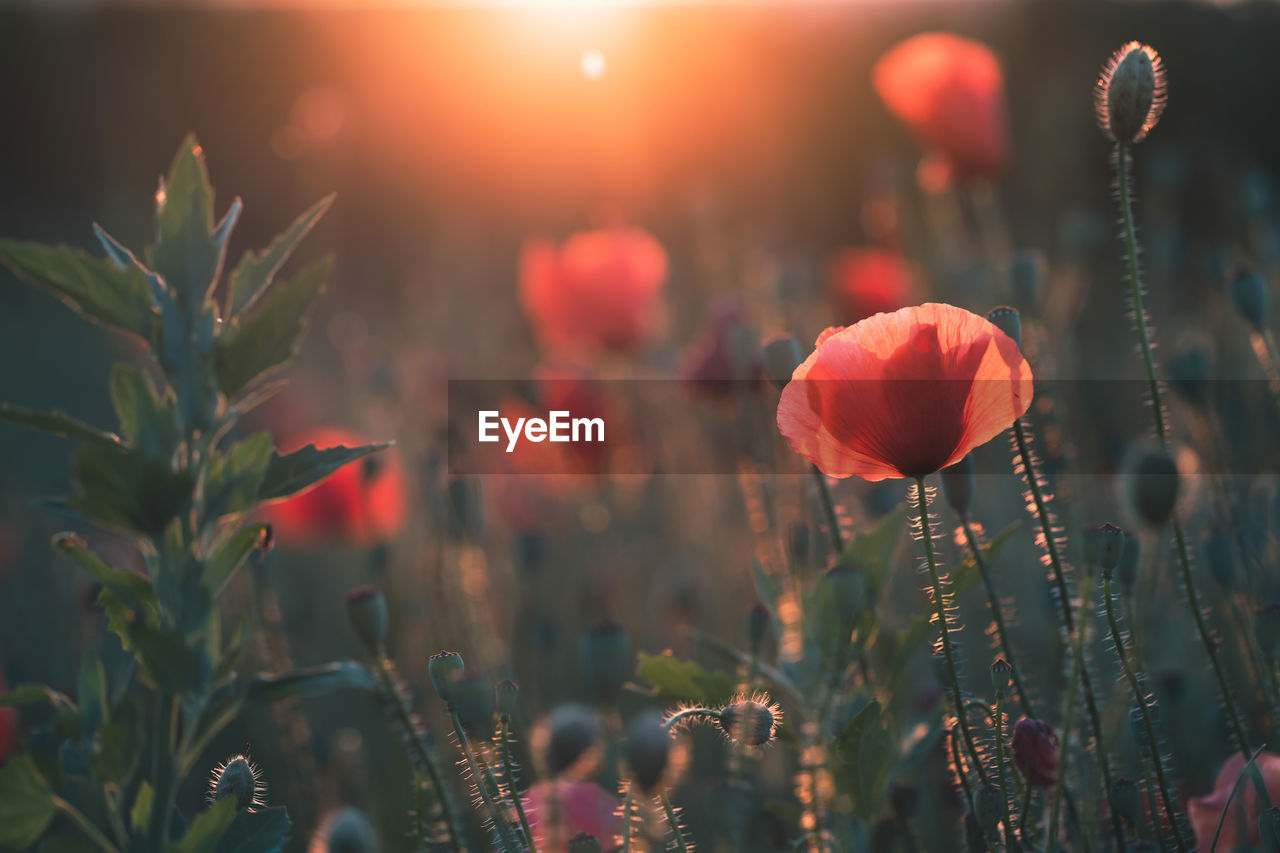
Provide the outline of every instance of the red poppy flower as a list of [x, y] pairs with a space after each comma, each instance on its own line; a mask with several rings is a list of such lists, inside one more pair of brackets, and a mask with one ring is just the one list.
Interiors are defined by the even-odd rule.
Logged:
[[[1226, 808], [1232, 789], [1246, 766], [1245, 758], [1237, 753], [1225, 762], [1218, 775], [1213, 792], [1205, 797], [1191, 798], [1188, 802], [1188, 815], [1197, 838], [1197, 849], [1206, 851], [1210, 849], [1219, 819]], [[1261, 810], [1255, 786], [1247, 778], [1240, 786], [1231, 802], [1231, 809], [1223, 823], [1221, 836], [1218, 841], [1218, 850], [1232, 850], [1259, 845], [1258, 822]], [[1280, 803], [1280, 755], [1263, 751], [1254, 762], [1262, 776], [1272, 803]], [[1244, 830], [1244, 837], [1239, 837], [1242, 826]]]
[[[407, 485], [402, 463], [393, 448], [350, 463], [306, 491], [264, 507], [264, 516], [273, 526], [276, 540], [289, 547], [323, 544], [339, 539], [363, 547], [391, 540], [405, 524], [407, 511]], [[322, 449], [341, 445], [351, 447], [370, 443], [363, 436], [348, 430], [326, 427], [298, 435], [282, 446], [282, 452], [291, 452], [312, 443]]]
[[612, 794], [593, 782], [555, 780], [537, 783], [530, 788], [525, 796], [524, 807], [539, 849], [564, 850], [569, 840], [581, 831], [598, 838], [605, 850], [614, 849], [622, 831], [622, 820], [618, 812], [619, 800]]
[[848, 325], [879, 313], [891, 312], [911, 304], [914, 300], [916, 275], [912, 265], [899, 253], [890, 249], [868, 248], [843, 250], [832, 259], [829, 269], [829, 287], [841, 320]]
[[990, 49], [981, 43], [946, 33], [924, 33], [905, 40], [882, 56], [873, 70], [873, 84], [888, 108], [914, 132], [924, 145], [943, 154], [959, 178], [991, 178], [1002, 172], [1010, 156], [1003, 79], [999, 63]]
[[520, 258], [520, 298], [542, 345], [553, 350], [630, 351], [644, 346], [654, 334], [658, 321], [660, 296], [667, 274], [667, 255], [661, 245], [645, 231], [627, 228], [615, 228], [574, 234], [560, 247], [542, 239], [526, 243]]
[[1024, 717], [1014, 727], [1012, 738], [1012, 750], [1015, 763], [1029, 784], [1047, 788], [1056, 784], [1059, 740], [1053, 728], [1043, 721]]
[[951, 305], [931, 303], [869, 318], [852, 326], [826, 329], [817, 340], [815, 351], [794, 371], [791, 382], [783, 389], [777, 413], [778, 427], [796, 450], [829, 476], [842, 478], [855, 474], [869, 480], [924, 476], [956, 462], [1004, 430], [1028, 409], [1033, 395], [1032, 373], [1015, 342], [985, 318]]

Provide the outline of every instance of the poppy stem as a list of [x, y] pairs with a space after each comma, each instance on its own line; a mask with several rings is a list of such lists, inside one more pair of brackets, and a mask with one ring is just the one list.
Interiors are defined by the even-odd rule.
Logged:
[[838, 556], [844, 553], [844, 542], [829, 485], [826, 477], [816, 465], [811, 465], [811, 471], [816, 481], [820, 500], [829, 530], [834, 551]]
[[993, 719], [996, 739], [996, 757], [1000, 789], [1002, 793], [1004, 833], [1007, 851], [1016, 851], [1019, 846], [1014, 834], [1009, 803], [1006, 775], [1005, 758], [1004, 713], [1003, 705], [1004, 699], [1004, 692], [1002, 688], [996, 692], [995, 710]]
[[[1105, 571], [1103, 578], [1103, 594], [1105, 609], [1114, 647], [1126, 679], [1129, 683], [1139, 710], [1164, 809], [1171, 823], [1175, 842], [1178, 850], [1184, 853], [1188, 849], [1183, 835], [1184, 817], [1181, 809], [1167, 782], [1163, 759], [1148, 705], [1146, 693], [1142, 688], [1126, 652], [1125, 641], [1116, 618], [1113, 597], [1111, 571]], [[1158, 814], [1153, 813], [1153, 819], [1159, 827]]]
[[[1050, 812], [1049, 833], [1046, 840], [1047, 845], [1057, 844], [1060, 811], [1064, 785], [1060, 784], [1066, 777], [1070, 738], [1077, 688], [1088, 681], [1084, 676], [1084, 640], [1087, 626], [1085, 618], [1092, 596], [1092, 575], [1086, 571], [1081, 582], [1080, 620], [1071, 637], [1073, 650], [1071, 672], [1062, 712], [1062, 731], [1059, 748], [1058, 771], [1059, 784], [1055, 785]], [[1120, 851], [1126, 849], [1124, 834], [1117, 817], [1113, 812], [1112, 822], [1117, 831]], [[1104, 782], [1104, 790], [1111, 790], [1110, 782], [1108, 778]], [[1100, 757], [1103, 751], [1099, 748]]]
[[521, 850], [518, 835], [513, 829], [501, 807], [501, 789], [487, 764], [476, 753], [455, 708], [449, 707], [449, 714], [459, 746], [472, 777], [473, 783], [490, 817], [493, 828], [498, 838], [500, 850]]
[[668, 795], [664, 792], [660, 796], [662, 806], [671, 832], [676, 842], [677, 848], [682, 853], [688, 853], [689, 848], [674, 808]]
[[510, 730], [508, 721], [504, 716], [500, 721], [501, 753], [504, 775], [508, 790], [514, 805], [528, 848], [528, 853], [537, 853], [536, 845], [517, 785], [515, 778], [510, 746]]
[[1009, 640], [1002, 606], [997, 594], [991, 575], [990, 568], [983, 553], [971, 520], [966, 512], [961, 518], [961, 524], [967, 545], [973, 557], [986, 591], [999, 646], [1005, 660], [1012, 667], [1011, 676], [1020, 706], [1027, 717], [1034, 719], [1034, 714], [1019, 672]]
[[949, 678], [952, 703], [970, 761], [983, 784], [987, 783], [986, 770], [979, 757], [968, 721], [955, 660], [955, 653], [950, 635], [950, 622], [947, 613], [943, 582], [937, 565], [928, 510], [928, 497], [924, 477], [919, 475], [916, 479], [916, 497], [926, 562], [929, 570], [941, 646]]

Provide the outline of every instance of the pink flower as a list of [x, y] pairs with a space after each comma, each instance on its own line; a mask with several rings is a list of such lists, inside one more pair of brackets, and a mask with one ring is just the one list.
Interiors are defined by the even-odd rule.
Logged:
[[[1200, 850], [1208, 851], [1231, 792], [1246, 765], [1244, 757], [1238, 753], [1230, 757], [1219, 771], [1213, 791], [1207, 796], [1189, 799], [1188, 812]], [[1234, 850], [1242, 846], [1259, 845], [1258, 820], [1261, 810], [1253, 780], [1245, 778], [1237, 789], [1222, 829], [1217, 850]], [[1262, 752], [1255, 761], [1273, 803], [1280, 803], [1280, 756], [1270, 752]], [[1241, 826], [1245, 832], [1244, 837], [1239, 836]]]
[[916, 290], [916, 273], [910, 262], [897, 251], [878, 248], [854, 248], [843, 250], [832, 259], [829, 269], [829, 288], [841, 322], [852, 325], [875, 314], [891, 312], [912, 304]]
[[1029, 784], [1047, 788], [1056, 784], [1059, 739], [1050, 725], [1038, 719], [1023, 718], [1014, 727], [1012, 738], [1012, 749], [1015, 763]]
[[597, 838], [605, 850], [614, 849], [622, 832], [622, 819], [618, 812], [619, 800], [596, 783], [562, 780], [539, 782], [528, 790], [524, 800], [524, 806], [538, 849], [553, 850], [564, 850], [569, 840], [581, 831]]

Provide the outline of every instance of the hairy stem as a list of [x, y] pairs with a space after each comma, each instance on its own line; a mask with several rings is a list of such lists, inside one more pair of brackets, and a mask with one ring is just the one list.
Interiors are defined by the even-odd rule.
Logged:
[[984, 557], [970, 518], [967, 513], [960, 518], [967, 545], [973, 557], [986, 591], [999, 646], [1005, 660], [1012, 668], [1011, 676], [1020, 706], [1025, 716], [1034, 718], [1034, 714], [1020, 675], [1009, 640], [1002, 607], [995, 588], [988, 563]]
[[529, 853], [537, 853], [533, 834], [525, 812], [520, 794], [516, 784], [511, 755], [510, 742], [509, 723], [504, 717], [500, 722], [501, 753], [504, 774], [511, 797], [514, 803], [517, 815], [528, 846]]

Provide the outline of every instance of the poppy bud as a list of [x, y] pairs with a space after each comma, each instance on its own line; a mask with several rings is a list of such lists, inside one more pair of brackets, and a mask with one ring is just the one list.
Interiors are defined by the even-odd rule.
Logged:
[[1255, 330], [1260, 332], [1265, 329], [1269, 310], [1269, 294], [1266, 282], [1258, 271], [1251, 267], [1243, 266], [1235, 269], [1228, 276], [1227, 288], [1232, 302], [1236, 310]]
[[252, 763], [247, 756], [238, 754], [233, 756], [214, 770], [209, 789], [209, 802], [216, 802], [226, 798], [234, 798], [237, 810], [250, 810], [254, 807], [264, 805], [261, 797], [265, 792], [265, 786], [261, 783], [257, 766]]
[[364, 586], [352, 590], [346, 594], [346, 604], [349, 621], [354, 631], [374, 655], [378, 654], [383, 647], [387, 633], [388, 623], [387, 601], [379, 590], [371, 586]]
[[1038, 306], [1046, 273], [1046, 262], [1043, 254], [1036, 250], [1022, 250], [1014, 253], [1009, 262], [1009, 277], [1012, 301], [1022, 309], [1033, 310]]
[[749, 612], [747, 622], [747, 630], [748, 646], [753, 655], [758, 655], [761, 647], [770, 627], [772, 619], [771, 613], [765, 605], [757, 602]]
[[634, 718], [627, 728], [627, 738], [623, 746], [623, 755], [630, 769], [634, 783], [645, 794], [652, 794], [661, 782], [668, 763], [671, 747], [671, 737], [665, 728], [661, 716], [651, 712], [646, 712]]
[[719, 721], [722, 729], [731, 740], [753, 747], [758, 747], [772, 740], [775, 734], [777, 721], [773, 708], [758, 701], [744, 700], [729, 705], [721, 711]]
[[1001, 306], [989, 311], [986, 318], [1016, 343], [1021, 349], [1022, 340], [1020, 315], [1016, 308]]
[[1179, 473], [1175, 462], [1169, 454], [1162, 450], [1152, 450], [1141, 453], [1130, 467], [1125, 478], [1125, 486], [1130, 505], [1137, 516], [1150, 525], [1157, 527], [1164, 525], [1172, 516], [1176, 507], [1179, 491]]
[[1199, 345], [1189, 345], [1179, 350], [1169, 361], [1167, 366], [1171, 387], [1189, 402], [1198, 407], [1203, 407], [1207, 404], [1206, 393], [1212, 368], [1209, 356], [1204, 347]]
[[852, 626], [865, 606], [867, 593], [866, 578], [862, 572], [847, 565], [838, 564], [823, 574], [823, 588], [819, 595], [827, 597], [835, 606], [841, 625]]
[[1085, 531], [1084, 542], [1086, 558], [1090, 564], [1100, 566], [1108, 577], [1120, 565], [1126, 543], [1125, 532], [1117, 526], [1107, 523]]
[[1269, 662], [1273, 663], [1280, 659], [1280, 603], [1273, 602], [1260, 608], [1255, 612], [1254, 621], [1254, 632], [1255, 638], [1263, 654]]
[[941, 470], [941, 479], [945, 498], [953, 510], [963, 517], [968, 513], [976, 487], [975, 467], [971, 454], [966, 454], [960, 461]]
[[602, 737], [603, 727], [599, 717], [591, 708], [577, 704], [566, 704], [555, 708], [551, 713], [546, 724], [547, 734], [544, 758], [550, 776], [557, 776], [575, 764], [587, 753], [596, 746]]
[[353, 807], [347, 807], [333, 815], [320, 830], [319, 844], [314, 841], [311, 849], [332, 853], [377, 853], [379, 848], [377, 834], [372, 824], [362, 811]]
[[1116, 577], [1121, 584], [1122, 592], [1126, 595], [1132, 595], [1138, 577], [1141, 559], [1141, 541], [1139, 537], [1126, 531], [1125, 536], [1125, 544], [1116, 573]]
[[1038, 719], [1024, 718], [1015, 725], [1011, 741], [1014, 762], [1029, 784], [1046, 788], [1053, 786], [1057, 782], [1058, 738], [1052, 727]]
[[462, 676], [454, 681], [450, 689], [450, 706], [456, 712], [458, 719], [467, 735], [473, 738], [487, 740], [493, 736], [493, 721], [495, 706], [494, 686], [490, 678], [484, 675], [472, 674]]
[[569, 841], [568, 846], [568, 853], [601, 853], [602, 849], [601, 844], [597, 838], [584, 832], [580, 832]]
[[428, 673], [435, 689], [441, 700], [447, 704], [451, 703], [451, 693], [454, 685], [461, 676], [465, 668], [462, 657], [458, 654], [453, 652], [442, 651], [430, 657], [428, 664]]
[[998, 786], [991, 784], [986, 784], [979, 789], [974, 798], [974, 815], [979, 825], [985, 834], [989, 836], [995, 835], [998, 831], [999, 825], [1003, 819], [1005, 807], [1005, 797], [1003, 791]]
[[497, 711], [502, 722], [508, 722], [518, 714], [518, 697], [519, 689], [517, 684], [510, 680], [504, 680], [497, 683], [494, 688]]
[[1095, 107], [1099, 124], [1105, 135], [1113, 142], [1128, 144], [1141, 141], [1156, 124], [1164, 107], [1165, 97], [1165, 73], [1159, 57], [1153, 48], [1131, 41], [1114, 54], [1108, 62], [1095, 88]]
[[625, 684], [631, 670], [631, 655], [628, 636], [624, 630], [614, 622], [605, 621], [590, 629], [581, 636], [579, 643], [579, 661], [584, 680], [594, 698], [606, 704], [614, 702]]
[[762, 352], [765, 373], [771, 382], [780, 390], [788, 384], [795, 370], [803, 362], [804, 357], [798, 341], [793, 337], [776, 337], [765, 343]]
[[1272, 806], [1259, 815], [1258, 826], [1260, 845], [1263, 853], [1280, 853], [1280, 807]]
[[1002, 699], [1010, 687], [1013, 668], [1004, 658], [998, 658], [990, 667], [991, 680], [997, 697]]
[[1141, 815], [1140, 791], [1135, 781], [1128, 778], [1121, 777], [1116, 779], [1112, 784], [1109, 794], [1109, 801], [1112, 811], [1125, 821], [1130, 827], [1135, 827]]

